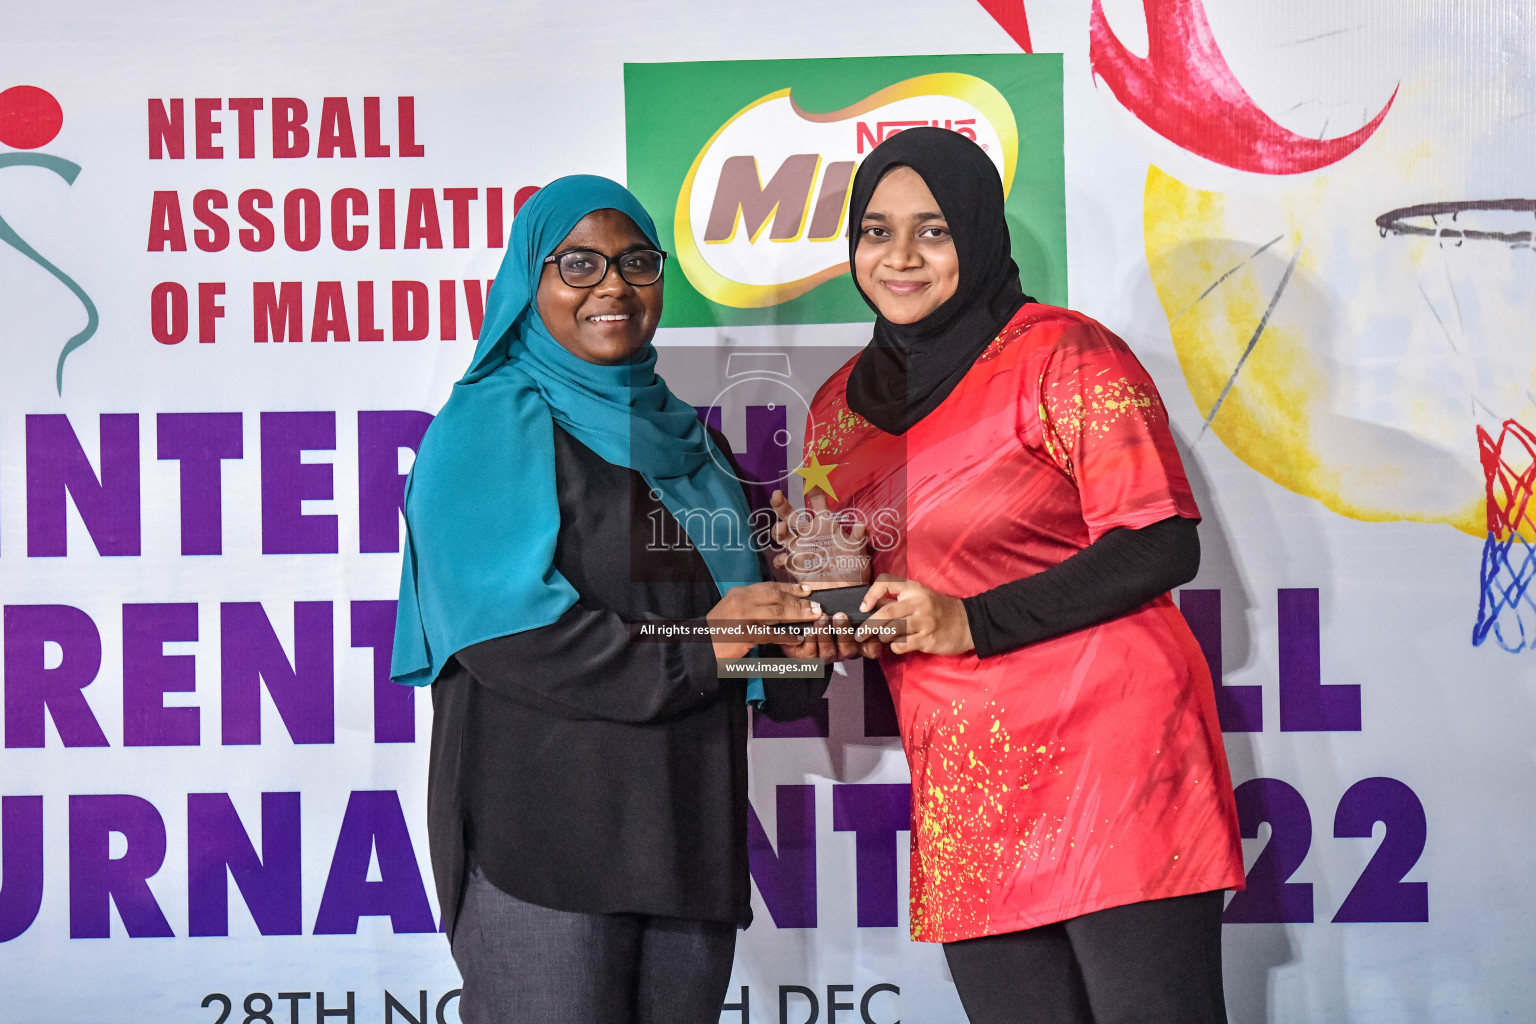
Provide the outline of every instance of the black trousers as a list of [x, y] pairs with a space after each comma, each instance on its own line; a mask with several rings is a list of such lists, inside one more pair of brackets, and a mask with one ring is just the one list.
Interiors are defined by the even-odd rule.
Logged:
[[1221, 918], [1225, 893], [1217, 891], [1125, 905], [1026, 930], [947, 943], [943, 946], [953, 979], [971, 1024], [1226, 1024], [1221, 961]]
[[458, 1011], [464, 1024], [718, 1024], [731, 971], [737, 932], [735, 925], [632, 914], [582, 914], [550, 909], [519, 900], [496, 888], [475, 868], [468, 877], [451, 949], [463, 979]]

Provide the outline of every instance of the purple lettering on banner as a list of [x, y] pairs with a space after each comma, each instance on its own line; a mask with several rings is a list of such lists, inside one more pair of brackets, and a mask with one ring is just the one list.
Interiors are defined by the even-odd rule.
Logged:
[[1178, 592], [1179, 608], [1204, 655], [1212, 678], [1220, 726], [1223, 732], [1263, 732], [1262, 685], [1226, 685], [1223, 681], [1221, 594], [1220, 589], [1183, 589]]
[[1322, 684], [1320, 649], [1319, 595], [1317, 589], [1280, 589], [1278, 610], [1280, 731], [1360, 731], [1362, 726], [1360, 685]]
[[200, 741], [200, 710], [195, 707], [165, 707], [163, 693], [196, 691], [194, 655], [165, 655], [163, 643], [198, 639], [198, 606], [194, 604], [124, 604], [123, 609], [123, 742], [125, 746], [197, 746]]
[[1393, 778], [1375, 777], [1362, 780], [1346, 790], [1336, 810], [1333, 833], [1336, 838], [1371, 838], [1377, 821], [1386, 825], [1382, 841], [1332, 920], [1336, 922], [1428, 922], [1428, 883], [1401, 881], [1422, 855], [1427, 839], [1427, 821], [1423, 805], [1410, 787]]
[[[159, 813], [149, 801], [133, 795], [72, 795], [69, 799], [69, 881], [71, 938], [105, 938], [110, 936], [111, 906], [114, 902], [129, 937], [169, 937], [174, 934], [146, 881], [163, 865], [167, 843], [165, 826]], [[127, 839], [124, 856], [114, 859], [110, 855], [110, 836], [115, 831]]]
[[261, 743], [261, 689], [264, 684], [294, 744], [328, 744], [334, 741], [333, 615], [331, 602], [294, 602], [294, 656], [291, 664], [260, 603], [222, 603], [221, 608], [221, 649], [222, 741], [225, 746]]
[[[779, 403], [771, 407], [754, 405], [745, 408], [746, 445], [742, 450], [733, 452], [736, 463], [740, 468], [749, 508], [770, 508], [769, 497], [773, 489], [785, 489], [784, 479], [788, 470], [787, 407]], [[717, 406], [695, 406], [696, 414], [706, 425], [723, 432], [721, 408]]]
[[1273, 778], [1254, 778], [1237, 787], [1235, 794], [1241, 837], [1249, 839], [1257, 838], [1260, 826], [1267, 823], [1272, 827], [1270, 839], [1247, 872], [1245, 889], [1235, 893], [1222, 916], [1225, 923], [1306, 923], [1314, 920], [1312, 884], [1287, 881], [1308, 855], [1312, 834], [1310, 812], [1301, 794], [1287, 783]]
[[[51, 717], [65, 747], [101, 747], [109, 744], [82, 691], [93, 682], [101, 664], [102, 649], [99, 632], [88, 615], [78, 608], [59, 605], [6, 606], [4, 608], [4, 735], [6, 748], [38, 748], [46, 746], [45, 711]], [[59, 666], [46, 668], [46, 643], [55, 642], [63, 652]]]
[[222, 460], [243, 458], [243, 430], [241, 413], [162, 413], [157, 415], [157, 456], [159, 460], [174, 460], [180, 462], [181, 555], [222, 555]]
[[99, 419], [101, 475], [98, 479], [66, 415], [27, 415], [26, 421], [27, 536], [29, 557], [58, 557], [67, 555], [66, 493], [72, 499], [99, 553], [105, 556], [136, 556], [140, 554], [140, 488], [138, 418], [136, 414], [102, 414]]
[[423, 436], [432, 419], [431, 414], [409, 410], [395, 411], [359, 411], [358, 416], [359, 450], [358, 454], [360, 551], [396, 553], [400, 550], [400, 529], [406, 476], [398, 472], [399, 451], [403, 448], [418, 449]]
[[351, 646], [355, 648], [372, 648], [373, 655], [374, 743], [415, 742], [414, 687], [395, 683], [389, 678], [397, 608], [396, 601], [353, 601], [351, 605]]
[[188, 896], [189, 936], [228, 936], [228, 880], [232, 876], [261, 935], [294, 935], [302, 933], [302, 883], [300, 793], [276, 792], [261, 794], [262, 851], [259, 857], [227, 793], [193, 793], [188, 795]]
[[865, 738], [900, 737], [899, 724], [887, 680], [878, 661], [873, 659], [862, 659], [864, 700], [863, 709]]
[[44, 878], [43, 857], [43, 796], [5, 796], [0, 798], [0, 943], [10, 941], [25, 932], [36, 918], [41, 905]]
[[757, 738], [824, 738], [829, 736], [829, 702], [824, 696], [814, 705], [810, 713], [798, 719], [785, 722], [776, 721], [755, 710], [752, 714], [752, 737]]
[[817, 926], [817, 890], [814, 786], [810, 785], [780, 785], [776, 787], [777, 853], [755, 811], [749, 804], [747, 839], [750, 873], [776, 926], [780, 928], [811, 928]]
[[301, 461], [303, 451], [335, 450], [336, 432], [334, 412], [262, 412], [261, 417], [261, 493], [263, 554], [338, 553], [338, 518], [334, 515], [305, 515], [302, 510], [302, 501], [333, 498], [334, 488], [332, 464], [306, 464]]
[[769, 508], [769, 497], [773, 489], [783, 489], [785, 485], [783, 481], [788, 471], [788, 452], [787, 407], [781, 403], [771, 407], [749, 405], [745, 411], [747, 444], [744, 450], [735, 454], [738, 463], [747, 479], [746, 484], [750, 508]]
[[847, 784], [833, 786], [833, 830], [855, 832], [856, 857], [857, 923], [859, 927], [895, 927], [898, 923], [898, 904], [897, 883], [898, 866], [896, 833], [910, 830], [911, 790], [909, 784]]
[[[417, 860], [396, 791], [353, 791], [350, 796], [312, 933], [317, 934], [356, 934], [359, 919], [364, 916], [389, 916], [395, 934], [433, 932], [437, 929], [417, 865]], [[371, 858], [377, 857], [380, 881], [367, 881]]]

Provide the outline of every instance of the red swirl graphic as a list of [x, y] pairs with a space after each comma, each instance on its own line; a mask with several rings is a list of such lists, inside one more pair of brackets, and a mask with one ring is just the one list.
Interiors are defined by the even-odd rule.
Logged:
[[1261, 174], [1295, 174], [1323, 168], [1354, 152], [1376, 131], [1396, 98], [1397, 90], [1370, 123], [1347, 135], [1323, 141], [1295, 134], [1267, 116], [1244, 90], [1219, 50], [1199, 0], [1144, 0], [1149, 45], [1146, 59], [1130, 53], [1109, 27], [1099, 0], [1094, 0], [1090, 25], [1090, 54], [1093, 73], [1108, 86], [1120, 103], [1151, 129], [1189, 152], [1228, 167]]

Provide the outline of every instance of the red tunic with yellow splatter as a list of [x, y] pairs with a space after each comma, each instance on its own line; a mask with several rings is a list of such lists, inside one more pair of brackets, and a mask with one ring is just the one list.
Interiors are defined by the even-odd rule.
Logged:
[[[1208, 669], [1190, 630], [1166, 593], [1122, 617], [982, 660], [973, 654], [882, 656], [912, 777], [910, 924], [914, 939], [942, 942], [1025, 929], [1128, 903], [1243, 885], [1243, 869], [1233, 796]], [[1140, 528], [1171, 516], [1199, 517], [1155, 385], [1124, 343], [1094, 321], [1069, 310], [1027, 303], [983, 353], [945, 402], [901, 436], [887, 435], [847, 409], [846, 382], [853, 359], [824, 384], [812, 405], [806, 454], [831, 469], [832, 506], [869, 520], [874, 570], [917, 580], [952, 597], [971, 596], [1061, 562], [1113, 528]]]

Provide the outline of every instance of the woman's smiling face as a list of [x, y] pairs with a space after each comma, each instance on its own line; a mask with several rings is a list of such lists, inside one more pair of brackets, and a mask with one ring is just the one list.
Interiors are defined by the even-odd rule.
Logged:
[[900, 325], [920, 321], [955, 293], [959, 278], [959, 260], [948, 223], [922, 176], [914, 170], [904, 166], [891, 169], [877, 184], [859, 226], [859, 238], [854, 257], [854, 270], [857, 284], [886, 320]]
[[652, 248], [652, 244], [626, 214], [603, 208], [586, 215], [553, 251], [557, 253], [584, 248], [610, 257], [610, 265], [603, 279], [591, 287], [571, 287], [564, 282], [555, 263], [544, 265], [536, 297], [539, 316], [553, 337], [568, 350], [586, 362], [609, 365], [623, 363], [652, 339], [662, 311], [663, 282], [634, 287], [621, 277], [615, 257], [633, 248]]

